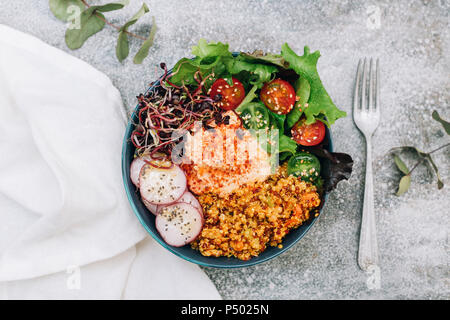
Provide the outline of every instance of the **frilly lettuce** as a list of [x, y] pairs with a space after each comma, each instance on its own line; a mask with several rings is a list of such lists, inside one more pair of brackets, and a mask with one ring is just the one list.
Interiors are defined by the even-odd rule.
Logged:
[[317, 118], [327, 124], [328, 126], [332, 124], [338, 119], [346, 116], [346, 112], [339, 110], [335, 105], [321, 82], [317, 69], [317, 62], [321, 52], [317, 51], [310, 53], [309, 47], [304, 46], [304, 56], [298, 56], [286, 43], [282, 45], [281, 54], [285, 61], [289, 63], [289, 68], [295, 71], [300, 77], [304, 77], [310, 84], [310, 96], [307, 107], [303, 111], [306, 117], [306, 123], [310, 124], [315, 122]]

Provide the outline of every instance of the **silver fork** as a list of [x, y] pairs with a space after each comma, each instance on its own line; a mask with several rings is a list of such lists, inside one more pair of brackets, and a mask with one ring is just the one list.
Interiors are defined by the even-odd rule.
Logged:
[[368, 73], [367, 58], [359, 61], [356, 78], [353, 106], [353, 118], [356, 125], [365, 137], [366, 143], [366, 172], [363, 209], [360, 236], [358, 263], [361, 269], [367, 271], [372, 266], [378, 266], [378, 249], [376, 231], [376, 219], [374, 210], [373, 187], [372, 160], [372, 136], [379, 124], [380, 117], [379, 94], [379, 62], [377, 58], [376, 65], [371, 57]]

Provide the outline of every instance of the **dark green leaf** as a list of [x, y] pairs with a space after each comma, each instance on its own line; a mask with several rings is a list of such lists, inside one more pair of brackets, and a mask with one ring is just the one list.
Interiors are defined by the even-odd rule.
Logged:
[[116, 55], [119, 61], [122, 62], [129, 54], [129, 43], [127, 34], [124, 31], [120, 31], [119, 34], [117, 43], [116, 48]]
[[129, 30], [128, 29], [129, 27], [134, 24], [144, 15], [148, 12], [149, 12], [149, 10], [148, 6], [144, 3], [138, 12], [127, 22], [121, 27], [119, 31]]
[[437, 121], [441, 123], [445, 131], [449, 136], [450, 134], [450, 123], [442, 119], [439, 114], [435, 109], [432, 114], [432, 118]]
[[277, 66], [263, 64], [259, 63], [245, 61], [241, 56], [234, 58], [224, 59], [227, 70], [230, 74], [237, 74], [243, 71], [249, 72], [251, 76], [250, 80], [250, 84], [255, 85], [260, 89], [266, 81], [267, 82], [271, 80], [273, 74], [275, 74], [278, 70]]
[[135, 56], [133, 60], [135, 64], [140, 64], [147, 57], [149, 50], [153, 43], [157, 28], [154, 16], [153, 18], [152, 16], [152, 25], [149, 36], [148, 37], [144, 42], [139, 50]]
[[[85, 5], [80, 1], [82, 0], [49, 0], [49, 6], [51, 11], [55, 16], [57, 18], [65, 22], [67, 22], [70, 17], [77, 12], [73, 11], [78, 7], [80, 11], [79, 12], [83, 11], [85, 7]], [[71, 7], [74, 6], [76, 7]]]
[[410, 170], [407, 167], [405, 163], [401, 160], [399, 156], [395, 155], [394, 154], [394, 159], [395, 163], [400, 171], [406, 175], [408, 174]]
[[406, 175], [402, 177], [399, 184], [398, 190], [396, 194], [397, 196], [401, 196], [402, 195], [409, 189], [411, 181], [411, 177], [408, 175]]
[[273, 129], [278, 129], [280, 133], [284, 133], [284, 123], [286, 119], [286, 115], [280, 115], [268, 110], [270, 122], [270, 128]]
[[281, 152], [279, 155], [279, 161], [282, 162], [284, 161], [291, 156], [292, 156], [292, 153], [290, 152]]
[[80, 48], [89, 37], [102, 30], [105, 24], [104, 17], [102, 14], [95, 11], [95, 7], [90, 7], [81, 13], [80, 18], [80, 28], [68, 29], [66, 30], [65, 39], [67, 46], [72, 50]]
[[338, 119], [346, 116], [346, 112], [340, 110], [336, 107], [324, 87], [320, 79], [317, 69], [317, 62], [320, 56], [320, 52], [318, 51], [310, 54], [309, 47], [304, 47], [304, 56], [298, 56], [286, 43], [282, 45], [281, 55], [289, 64], [289, 68], [293, 69], [300, 77], [304, 77], [309, 83], [311, 88], [310, 97], [308, 103], [308, 107], [303, 110], [306, 117], [306, 123], [311, 124], [316, 121], [316, 117], [321, 114], [326, 117], [328, 122], [327, 125], [331, 125]]

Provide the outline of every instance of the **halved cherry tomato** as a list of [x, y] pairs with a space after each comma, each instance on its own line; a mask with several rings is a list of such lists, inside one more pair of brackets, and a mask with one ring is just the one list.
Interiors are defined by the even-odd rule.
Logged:
[[225, 110], [232, 110], [236, 108], [242, 101], [245, 97], [245, 90], [241, 82], [234, 78], [232, 78], [233, 85], [229, 85], [225, 79], [221, 78], [214, 82], [211, 88], [210, 93], [210, 97], [217, 102], [217, 105], [221, 108]]
[[299, 144], [305, 146], [312, 146], [317, 145], [322, 142], [325, 136], [325, 125], [317, 119], [315, 123], [308, 125], [304, 122], [306, 121], [303, 117], [295, 124], [291, 130], [292, 138]]
[[295, 103], [296, 99], [296, 94], [294, 88], [288, 82], [281, 79], [276, 79], [272, 81], [267, 83], [262, 87], [260, 97], [261, 101], [272, 111], [278, 114], [285, 114], [289, 113], [292, 109]]

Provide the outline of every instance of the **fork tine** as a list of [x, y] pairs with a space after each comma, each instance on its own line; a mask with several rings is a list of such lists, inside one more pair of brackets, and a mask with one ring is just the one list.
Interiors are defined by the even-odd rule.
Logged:
[[364, 58], [363, 71], [362, 79], [361, 94], [361, 109], [362, 111], [366, 111], [366, 87], [367, 77], [366, 64], [367, 66], [366, 60], [368, 59]]
[[374, 87], [374, 73], [373, 68], [374, 70], [373, 60], [374, 59], [370, 58], [369, 81], [369, 94], [368, 111], [370, 112], [374, 111], [373, 94], [375, 88]]
[[360, 59], [358, 65], [356, 78], [354, 94], [353, 108], [354, 112], [355, 112], [359, 111], [360, 107], [359, 102], [359, 88], [361, 75], [362, 69], [362, 59]]

